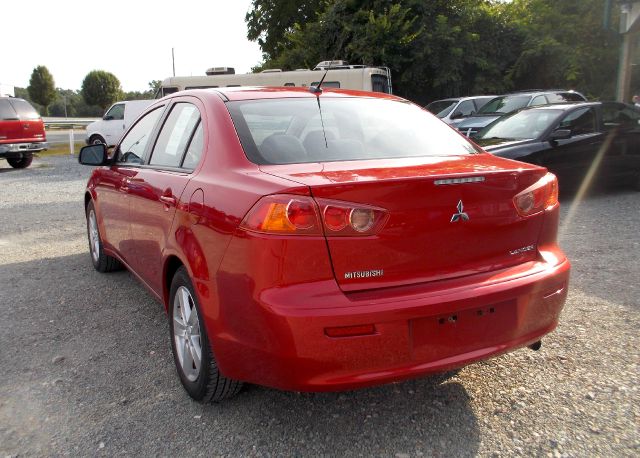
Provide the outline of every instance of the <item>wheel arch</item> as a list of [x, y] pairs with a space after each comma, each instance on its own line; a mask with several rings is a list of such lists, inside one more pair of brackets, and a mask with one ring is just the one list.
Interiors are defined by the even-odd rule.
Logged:
[[171, 283], [175, 274], [179, 268], [184, 266], [188, 272], [188, 268], [177, 255], [169, 255], [165, 261], [163, 271], [163, 289], [162, 293], [163, 303], [166, 311], [168, 312], [169, 296], [170, 295]]

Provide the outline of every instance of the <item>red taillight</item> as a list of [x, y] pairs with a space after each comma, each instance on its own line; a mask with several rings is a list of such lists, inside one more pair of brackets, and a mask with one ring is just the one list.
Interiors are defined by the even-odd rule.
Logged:
[[540, 212], [548, 208], [555, 206], [558, 202], [558, 182], [556, 176], [551, 173], [548, 173], [535, 183], [515, 196], [513, 200], [517, 211], [522, 216], [529, 216]]
[[313, 198], [306, 196], [284, 195], [272, 195], [264, 197], [250, 210], [241, 223], [240, 227], [246, 230], [264, 233], [295, 235], [320, 235], [324, 232], [328, 236], [362, 236], [373, 235], [378, 232], [387, 220], [387, 211], [380, 208], [324, 199], [318, 199], [316, 203]]
[[363, 236], [374, 235], [379, 232], [384, 225], [388, 217], [387, 211], [381, 208], [359, 204], [325, 199], [316, 199], [320, 208], [320, 211], [323, 216], [324, 230], [326, 236]]
[[270, 195], [262, 198], [249, 212], [241, 223], [240, 227], [247, 230], [264, 233], [279, 234], [321, 235], [322, 231], [317, 212], [317, 207], [312, 198], [305, 196], [279, 195]]

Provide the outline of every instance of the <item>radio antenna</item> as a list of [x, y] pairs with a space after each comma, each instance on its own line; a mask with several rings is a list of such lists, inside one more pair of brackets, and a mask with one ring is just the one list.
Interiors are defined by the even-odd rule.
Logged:
[[331, 61], [324, 74], [317, 86], [310, 86], [309, 91], [315, 94], [321, 94], [322, 92], [321, 86], [325, 79], [328, 73], [331, 68], [332, 61]]

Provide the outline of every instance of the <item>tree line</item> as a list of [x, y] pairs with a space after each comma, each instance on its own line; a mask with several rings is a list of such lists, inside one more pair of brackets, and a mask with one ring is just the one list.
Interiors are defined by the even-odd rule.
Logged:
[[557, 88], [577, 89], [592, 98], [614, 98], [620, 35], [612, 28], [617, 22], [615, 7], [609, 29], [602, 26], [606, 0], [513, 0], [509, 2], [490, 0], [253, 0], [246, 18], [249, 39], [258, 42], [263, 53], [263, 62], [254, 69], [279, 68], [285, 70], [312, 68], [320, 61], [336, 58], [359, 64], [387, 66], [391, 69], [395, 93], [422, 104], [442, 97], [481, 94], [498, 94], [513, 90]]
[[27, 88], [15, 88], [16, 96], [28, 100], [35, 105], [39, 112], [44, 115], [63, 117], [97, 117], [102, 116], [106, 108], [118, 100], [129, 100], [152, 99], [162, 81], [156, 80], [149, 82], [149, 89], [145, 91], [123, 91], [120, 82], [116, 76], [109, 72], [101, 70], [95, 70], [88, 73], [85, 77], [80, 91], [56, 88], [54, 78], [46, 66], [38, 66], [33, 71]]

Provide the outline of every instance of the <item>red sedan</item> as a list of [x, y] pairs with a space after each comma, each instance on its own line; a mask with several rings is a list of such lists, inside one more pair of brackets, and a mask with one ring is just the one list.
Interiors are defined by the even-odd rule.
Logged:
[[172, 348], [179, 378], [192, 398], [202, 401], [217, 401], [237, 393], [243, 381], [288, 390], [315, 391], [345, 390], [406, 379], [458, 367], [525, 346], [537, 347], [541, 338], [556, 327], [567, 293], [570, 265], [556, 241], [559, 212], [557, 179], [543, 168], [489, 155], [421, 108], [391, 95], [335, 90], [310, 92], [304, 88], [240, 88], [187, 91], [170, 95], [152, 105], [123, 136], [110, 159], [103, 144], [84, 147], [79, 162], [97, 166], [88, 183], [85, 200], [91, 259], [101, 273], [125, 266], [165, 305], [169, 317]]

